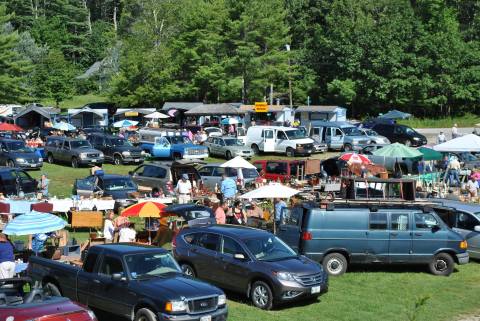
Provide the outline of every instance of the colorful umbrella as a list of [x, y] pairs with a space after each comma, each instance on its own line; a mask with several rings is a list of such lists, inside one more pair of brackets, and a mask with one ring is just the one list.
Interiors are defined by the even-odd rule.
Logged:
[[166, 207], [164, 204], [156, 202], [150, 201], [134, 204], [122, 211], [121, 216], [128, 217], [152, 217], [156, 218], [160, 217]]
[[222, 126], [223, 125], [232, 125], [239, 124], [239, 121], [237, 119], [233, 118], [226, 118], [221, 121]]
[[72, 131], [76, 130], [76, 127], [68, 123], [64, 122], [58, 122], [53, 125], [53, 129], [54, 128], [58, 130], [65, 131]]
[[338, 158], [349, 163], [354, 164], [371, 164], [371, 162], [365, 155], [361, 155], [356, 153], [346, 153], [342, 155]]
[[388, 145], [377, 150], [372, 153], [373, 155], [378, 156], [397, 158], [412, 158], [419, 157], [423, 155], [421, 152], [414, 148], [408, 147], [402, 144], [398, 143], [393, 143], [395, 144]]
[[443, 158], [442, 153], [441, 153], [430, 148], [425, 147], [421, 147], [417, 149], [423, 154], [423, 158], [425, 161], [434, 160], [440, 160]]
[[28, 213], [20, 215], [16, 217], [5, 226], [3, 233], [9, 235], [30, 235], [40, 233], [46, 233], [54, 231], [63, 229], [67, 223], [67, 222], [59, 217], [52, 214], [33, 211]]
[[135, 121], [126, 119], [124, 120], [118, 121], [113, 124], [114, 127], [119, 128], [135, 126], [138, 124], [138, 121]]
[[16, 125], [8, 123], [1, 123], [0, 126], [0, 131], [21, 131], [24, 130], [20, 127]]
[[144, 116], [146, 117], [144, 118], [157, 119], [163, 119], [170, 118], [170, 116], [164, 114], [156, 111], [152, 113]]

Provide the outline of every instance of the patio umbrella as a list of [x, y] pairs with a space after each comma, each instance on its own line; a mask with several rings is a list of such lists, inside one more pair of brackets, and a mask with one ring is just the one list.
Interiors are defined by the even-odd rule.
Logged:
[[347, 162], [347, 163], [356, 164], [371, 164], [371, 162], [365, 155], [361, 155], [356, 153], [345, 153], [338, 158]]
[[65, 131], [72, 131], [76, 130], [76, 127], [68, 123], [64, 122], [58, 122], [53, 125], [53, 129], [54, 128], [58, 130]]
[[240, 198], [247, 199], [275, 198], [289, 198], [301, 192], [300, 191], [278, 183], [270, 183], [272, 184], [265, 185], [244, 194], [240, 196]]
[[6, 123], [1, 123], [0, 126], [0, 131], [21, 131], [24, 130], [20, 127], [14, 124]]
[[113, 125], [115, 128], [119, 128], [135, 126], [138, 124], [138, 121], [135, 121], [126, 119], [124, 120], [118, 121], [113, 124]]
[[227, 168], [239, 168], [256, 169], [256, 167], [246, 160], [240, 156], [236, 156], [236, 157], [220, 165], [220, 167]]
[[145, 118], [154, 119], [163, 119], [170, 118], [170, 116], [164, 114], [156, 111], [152, 113], [144, 116]]
[[67, 223], [66, 221], [52, 214], [33, 211], [28, 213], [20, 215], [16, 217], [5, 226], [3, 233], [9, 235], [28, 235], [40, 233], [46, 233], [54, 231], [63, 229]]
[[414, 148], [408, 147], [402, 144], [398, 143], [393, 143], [395, 144], [388, 145], [377, 150], [372, 153], [373, 155], [378, 156], [398, 158], [412, 158], [419, 157], [423, 155], [420, 151]]
[[434, 160], [440, 160], [443, 158], [441, 153], [430, 148], [425, 147], [421, 147], [417, 149], [423, 154], [423, 159], [427, 161]]
[[239, 121], [235, 118], [226, 118], [221, 121], [222, 126], [223, 125], [232, 125], [239, 124]]
[[[161, 203], [150, 201], [145, 201], [147, 202], [138, 203], [130, 206], [121, 212], [121, 216], [126, 217], [139, 217], [148, 218], [149, 221], [151, 217], [157, 218], [161, 217], [164, 212], [164, 210], [167, 206]], [[149, 228], [149, 239], [149, 243], [151, 243], [151, 232]], [[150, 221], [149, 224], [150, 226]]]

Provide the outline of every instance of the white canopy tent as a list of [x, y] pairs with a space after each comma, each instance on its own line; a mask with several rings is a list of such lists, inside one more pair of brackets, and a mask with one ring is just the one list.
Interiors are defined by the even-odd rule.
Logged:
[[301, 192], [300, 191], [278, 183], [273, 183], [266, 185], [262, 186], [252, 191], [246, 193], [240, 196], [240, 198], [247, 199], [275, 198], [289, 198]]
[[256, 169], [256, 167], [246, 160], [244, 159], [240, 156], [236, 156], [236, 157], [220, 165], [220, 167], [229, 168], [239, 168]]
[[440, 152], [480, 152], [480, 137], [474, 134], [467, 134], [469, 135], [462, 136], [434, 146], [433, 149]]

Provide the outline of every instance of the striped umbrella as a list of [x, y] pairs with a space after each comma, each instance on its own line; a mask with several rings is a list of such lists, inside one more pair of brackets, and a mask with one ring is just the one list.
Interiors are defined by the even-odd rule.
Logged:
[[150, 201], [134, 204], [122, 211], [121, 216], [128, 217], [152, 217], [156, 218], [161, 217], [161, 214], [163, 214], [166, 207], [164, 204], [156, 202]]
[[63, 229], [67, 223], [66, 221], [52, 214], [33, 211], [28, 213], [20, 215], [16, 217], [5, 226], [3, 233], [9, 235], [28, 235], [40, 233], [46, 233], [54, 231]]

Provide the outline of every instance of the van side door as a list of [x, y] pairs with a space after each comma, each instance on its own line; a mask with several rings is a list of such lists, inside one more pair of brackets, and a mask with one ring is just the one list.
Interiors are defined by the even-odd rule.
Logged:
[[163, 137], [155, 137], [155, 143], [153, 147], [153, 155], [154, 157], [165, 158], [169, 158], [171, 155], [171, 145], [167, 138]]
[[390, 213], [390, 220], [389, 243], [389, 259], [390, 263], [402, 263], [409, 262], [411, 257], [412, 249], [412, 241], [411, 220], [410, 213], [406, 212], [404, 213]]
[[448, 229], [445, 228], [432, 213], [420, 213], [413, 213], [414, 218], [413, 235], [413, 258], [414, 262], [424, 263], [431, 261], [436, 251], [441, 248], [447, 247], [448, 233]]
[[384, 263], [388, 262], [389, 254], [389, 242], [388, 217], [388, 213], [384, 212], [372, 212], [369, 216], [369, 229], [367, 233], [368, 237], [368, 243], [367, 252], [366, 263], [371, 263], [375, 262]]
[[263, 145], [261, 149], [265, 152], [274, 152], [276, 143], [275, 137], [275, 133], [273, 129], [264, 129], [262, 132], [262, 141], [261, 145]]
[[302, 229], [301, 230], [303, 213], [304, 212], [303, 208], [298, 206], [291, 208], [284, 208], [282, 212], [280, 224], [277, 230], [277, 235], [294, 250], [299, 254]]

